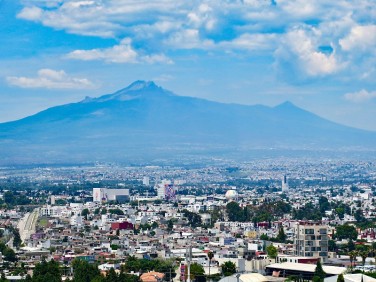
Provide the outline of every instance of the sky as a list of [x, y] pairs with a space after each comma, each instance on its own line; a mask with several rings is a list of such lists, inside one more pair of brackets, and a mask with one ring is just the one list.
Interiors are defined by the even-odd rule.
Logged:
[[376, 131], [376, 1], [372, 0], [314, 0], [208, 0], [204, 1], [188, 0], [94, 0], [0, 0], [0, 123], [19, 119], [53, 106], [80, 101], [87, 96], [96, 97], [114, 92], [127, 86], [135, 80], [149, 80], [179, 95], [198, 97], [220, 102], [252, 105], [259, 104], [274, 106], [287, 101], [335, 122], [359, 128]]

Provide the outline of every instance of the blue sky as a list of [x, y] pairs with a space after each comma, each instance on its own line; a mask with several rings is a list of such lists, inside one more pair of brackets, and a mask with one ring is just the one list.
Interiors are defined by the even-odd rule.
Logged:
[[154, 1], [128, 0], [65, 1], [61, 0], [0, 0], [0, 122], [18, 119], [52, 106], [79, 101], [86, 96], [94, 97], [113, 92], [126, 86], [135, 80], [151, 80], [179, 95], [194, 96], [227, 103], [258, 104], [273, 106], [288, 100], [303, 108], [336, 122], [364, 129], [376, 130], [376, 4], [375, 0], [339, 1], [315, 0], [209, 0], [205, 1], [165, 0]]

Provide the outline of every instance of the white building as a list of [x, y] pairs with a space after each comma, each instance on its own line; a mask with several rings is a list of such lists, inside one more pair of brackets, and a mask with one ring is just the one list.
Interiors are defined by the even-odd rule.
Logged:
[[148, 186], [150, 185], [150, 181], [149, 177], [145, 176], [144, 178], [143, 176], [143, 185]]
[[99, 202], [116, 201], [123, 202], [127, 200], [129, 200], [129, 189], [118, 189], [98, 188], [93, 188], [93, 201], [95, 202]]

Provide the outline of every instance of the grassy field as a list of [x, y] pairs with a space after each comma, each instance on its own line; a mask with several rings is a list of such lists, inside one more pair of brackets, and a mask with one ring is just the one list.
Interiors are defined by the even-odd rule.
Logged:
[[43, 227], [47, 227], [48, 223], [48, 222], [47, 218], [40, 218], [37, 224], [38, 226]]

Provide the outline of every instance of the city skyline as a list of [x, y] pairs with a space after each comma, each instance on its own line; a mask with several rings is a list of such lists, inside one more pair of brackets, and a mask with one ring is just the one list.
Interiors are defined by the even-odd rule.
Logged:
[[18, 2], [3, 0], [0, 4], [0, 10], [2, 14], [0, 31], [1, 37], [0, 122], [18, 119], [56, 105], [80, 101], [86, 96], [95, 97], [121, 89], [136, 79], [151, 80], [179, 95], [198, 97], [225, 103], [277, 105], [287, 100], [303, 108], [336, 122], [363, 129], [376, 130], [375, 116], [376, 112], [375, 63], [376, 29], [374, 13], [376, 6], [372, 1], [365, 0], [360, 2], [338, 1], [334, 3], [297, 1], [194, 1], [190, 2], [165, 0], [151, 3], [128, 1], [26, 1]]

